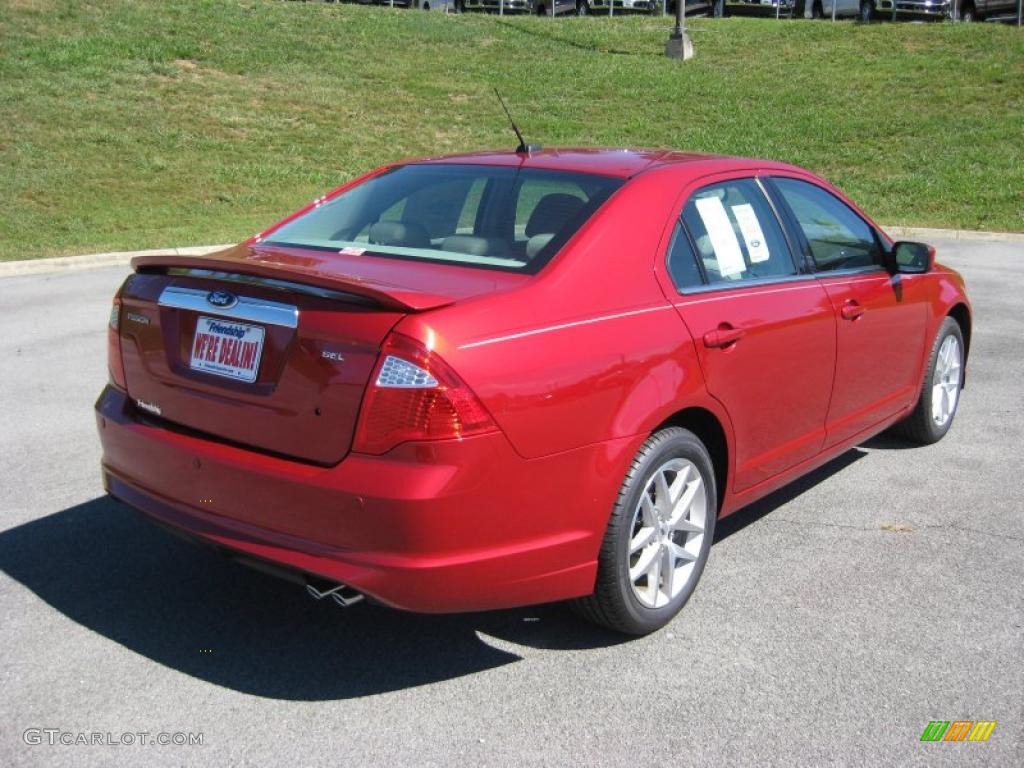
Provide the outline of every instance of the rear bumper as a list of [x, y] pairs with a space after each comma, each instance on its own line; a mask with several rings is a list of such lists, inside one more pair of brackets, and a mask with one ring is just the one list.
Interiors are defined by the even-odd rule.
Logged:
[[336, 466], [325, 468], [260, 453], [175, 430], [138, 412], [121, 390], [108, 385], [96, 403], [96, 417], [104, 454], [101, 468], [108, 493], [160, 522], [222, 547], [349, 586], [393, 607], [422, 612], [456, 612], [542, 603], [586, 594], [593, 590], [598, 549], [614, 497], [629, 461], [643, 437], [626, 438], [534, 460], [522, 459], [499, 433], [461, 440], [403, 445], [382, 457], [351, 454]]

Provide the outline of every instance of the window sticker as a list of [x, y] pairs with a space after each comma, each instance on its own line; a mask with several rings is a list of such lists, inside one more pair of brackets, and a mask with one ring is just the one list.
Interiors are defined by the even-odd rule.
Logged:
[[751, 263], [761, 263], [769, 260], [770, 255], [761, 226], [754, 210], [750, 204], [732, 205], [732, 211], [743, 235], [750, 258]]
[[722, 202], [718, 197], [706, 197], [696, 199], [695, 206], [705, 226], [718, 262], [718, 268], [721, 275], [727, 277], [745, 272], [746, 267], [735, 232]]

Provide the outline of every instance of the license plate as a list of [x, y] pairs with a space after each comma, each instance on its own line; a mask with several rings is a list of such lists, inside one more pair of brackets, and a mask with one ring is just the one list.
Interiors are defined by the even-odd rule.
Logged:
[[257, 377], [264, 339], [264, 328], [211, 317], [199, 316], [192, 346], [190, 368], [244, 382], [254, 382]]

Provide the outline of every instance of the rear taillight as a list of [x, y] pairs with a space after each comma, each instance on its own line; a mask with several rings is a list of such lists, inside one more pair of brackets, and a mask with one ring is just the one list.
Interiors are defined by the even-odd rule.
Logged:
[[365, 395], [353, 444], [353, 451], [380, 455], [403, 442], [459, 438], [497, 430], [497, 426], [483, 405], [462, 379], [436, 354], [414, 339], [393, 333], [385, 342]]
[[120, 298], [114, 298], [112, 305], [108, 324], [107, 335], [108, 367], [111, 382], [123, 390], [127, 389], [121, 354], [119, 329], [121, 309], [121, 302]]

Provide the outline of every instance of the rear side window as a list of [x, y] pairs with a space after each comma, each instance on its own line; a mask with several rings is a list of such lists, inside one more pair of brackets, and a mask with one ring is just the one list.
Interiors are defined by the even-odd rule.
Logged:
[[703, 276], [699, 267], [687, 234], [683, 228], [680, 220], [675, 229], [669, 249], [668, 268], [672, 279], [677, 288], [681, 290], [698, 287], [704, 285]]
[[852, 209], [828, 191], [811, 183], [796, 179], [776, 177], [772, 181], [791, 210], [807, 241], [817, 271], [879, 267], [883, 264], [881, 249], [872, 228]]
[[668, 268], [679, 289], [791, 276], [797, 272], [781, 227], [768, 201], [757, 183], [751, 179], [738, 179], [706, 186], [694, 193], [686, 204], [670, 245]]

